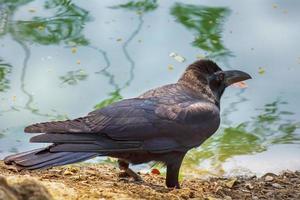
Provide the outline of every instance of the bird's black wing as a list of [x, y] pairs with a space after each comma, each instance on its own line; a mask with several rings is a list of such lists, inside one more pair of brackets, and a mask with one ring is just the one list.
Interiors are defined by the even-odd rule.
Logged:
[[[157, 151], [169, 149], [183, 148], [188, 145], [195, 128], [201, 131], [210, 131], [211, 127], [216, 125], [213, 118], [218, 115], [218, 109], [214, 108], [210, 103], [184, 97], [179, 98], [169, 97], [149, 98], [145, 99], [141, 98], [129, 99], [118, 102], [99, 110], [90, 113], [85, 117], [72, 120], [57, 122], [49, 122], [37, 124], [30, 126], [25, 129], [26, 132], [42, 132], [49, 135], [47, 140], [43, 135], [33, 137], [32, 141], [45, 142], [52, 142], [50, 134], [55, 133], [63, 133], [68, 134], [69, 138], [65, 140], [72, 141], [70, 146], [75, 148], [76, 142], [79, 143], [84, 139], [79, 137], [79, 133], [84, 133], [93, 137], [105, 136], [110, 140], [106, 142], [114, 147], [114, 141], [122, 141], [121, 146], [116, 145], [117, 149], [131, 148], [125, 143], [133, 144], [135, 148], [151, 151]], [[94, 137], [95, 142], [100, 140]], [[139, 145], [131, 142], [139, 142]], [[65, 143], [67, 141], [60, 141]]]

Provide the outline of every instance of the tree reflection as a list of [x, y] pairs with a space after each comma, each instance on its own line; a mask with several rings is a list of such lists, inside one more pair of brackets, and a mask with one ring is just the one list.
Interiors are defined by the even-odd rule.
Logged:
[[8, 78], [7, 77], [9, 73], [10, 75], [11, 71], [11, 65], [7, 63], [5, 63], [0, 57], [0, 92], [3, 92], [7, 90], [8, 88], [9, 90], [9, 82], [10, 82]]
[[231, 52], [225, 47], [222, 41], [222, 26], [226, 17], [230, 14], [230, 10], [225, 7], [209, 7], [205, 6], [193, 5], [181, 3], [176, 3], [171, 9], [171, 14], [175, 17], [177, 21], [187, 28], [191, 30], [195, 33], [195, 38], [192, 44], [196, 47], [201, 49], [208, 53], [207, 57], [214, 58], [225, 58], [231, 56]]
[[200, 147], [189, 152], [185, 159], [185, 169], [193, 169], [197, 168], [199, 164], [209, 160], [214, 169], [219, 172], [223, 172], [222, 168], [222, 164], [228, 159], [238, 155], [248, 155], [261, 152], [266, 151], [269, 146], [275, 144], [283, 144], [300, 143], [300, 136], [296, 133], [300, 127], [300, 123], [290, 119], [286, 116], [294, 113], [280, 109], [281, 105], [287, 103], [279, 100], [272, 103], [267, 104], [260, 110], [260, 114], [254, 117], [249, 121], [244, 122], [236, 126], [222, 127], [214, 136], [210, 138]]
[[[128, 80], [123, 84], [125, 85], [120, 86], [115, 82], [114, 75], [110, 73], [109, 74], [108, 67], [103, 69], [100, 73], [101, 73], [109, 78], [110, 84], [114, 87], [114, 91], [110, 93], [108, 98], [104, 100], [97, 104], [94, 108], [98, 109], [120, 100], [123, 98], [120, 93], [122, 90], [130, 85], [134, 78], [134, 75], [135, 63], [130, 54], [128, 51], [128, 47], [131, 42], [135, 38], [142, 28], [144, 23], [144, 19], [143, 18], [145, 13], [155, 10], [158, 6], [157, 1], [155, 0], [145, 0], [141, 1], [130, 1], [124, 4], [117, 5], [110, 8], [115, 9], [124, 9], [129, 11], [133, 11], [137, 13], [138, 20], [138, 24], [136, 28], [130, 35], [127, 40], [123, 43], [122, 48], [124, 54], [130, 65], [129, 76]], [[100, 50], [99, 50], [102, 55], [104, 51]]]
[[13, 16], [17, 8], [32, 1], [32, 0], [23, 0], [16, 1], [0, 0], [1, 5], [0, 10], [1, 10], [0, 21], [0, 37], [6, 34], [10, 34], [15, 41], [23, 48], [25, 55], [23, 62], [21, 77], [21, 90], [28, 98], [24, 108], [31, 111], [34, 114], [47, 117], [51, 117], [57, 119], [65, 118], [64, 115], [55, 114], [53, 115], [41, 113], [38, 109], [33, 106], [34, 97], [26, 86], [25, 80], [27, 76], [28, 61], [30, 58], [30, 49], [28, 45], [34, 43], [44, 45], [51, 45], [63, 43], [79, 46], [88, 44], [88, 40], [84, 37], [82, 33], [85, 23], [90, 20], [88, 12], [72, 3], [72, 1], [66, 0], [49, 0], [45, 2], [44, 7], [46, 9], [50, 9], [54, 12], [53, 16], [48, 18], [38, 17], [34, 17], [30, 20], [26, 21], [22, 20], [13, 21]]
[[86, 80], [88, 76], [88, 75], [84, 70], [80, 69], [78, 70], [76, 70], [67, 72], [67, 74], [63, 76], [60, 76], [60, 78], [62, 81], [61, 85], [62, 84], [76, 85], [79, 81]]

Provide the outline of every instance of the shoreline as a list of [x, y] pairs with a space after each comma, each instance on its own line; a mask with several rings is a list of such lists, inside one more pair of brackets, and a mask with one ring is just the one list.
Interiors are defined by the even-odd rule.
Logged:
[[223, 199], [229, 200], [232, 199], [300, 199], [300, 171], [292, 172], [288, 171], [278, 175], [268, 173], [259, 178], [254, 176], [250, 177], [229, 177], [211, 178], [207, 179], [193, 178], [183, 179], [181, 182], [181, 189], [169, 189], [165, 187], [165, 177], [161, 175], [151, 174], [140, 174], [145, 182], [139, 183], [132, 180], [118, 177], [120, 170], [113, 166], [108, 164], [78, 164], [52, 168], [44, 170], [15, 172], [14, 168], [5, 166], [0, 160], [0, 199], [17, 200], [24, 200], [29, 197], [33, 199], [71, 199], [154, 199], [173, 199], [206, 199], [210, 200]]

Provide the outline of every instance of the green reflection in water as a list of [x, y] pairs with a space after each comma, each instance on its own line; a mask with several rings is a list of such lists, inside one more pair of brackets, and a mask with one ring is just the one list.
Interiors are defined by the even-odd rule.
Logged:
[[11, 67], [12, 69], [11, 65], [6, 63], [0, 58], [0, 92], [3, 92], [7, 90], [8, 88], [9, 90], [9, 82], [10, 82], [8, 78], [7, 77], [11, 72]]
[[79, 81], [86, 80], [88, 76], [88, 74], [82, 69], [78, 69], [80, 70], [76, 70], [67, 72], [67, 74], [63, 76], [60, 76], [60, 78], [62, 81], [61, 85], [62, 84], [76, 85]]
[[293, 112], [281, 111], [280, 106], [287, 103], [285, 102], [278, 100], [272, 103], [267, 104], [260, 110], [260, 114], [252, 118], [252, 120], [244, 122], [236, 126], [222, 127], [214, 136], [210, 138], [200, 147], [189, 152], [184, 161], [183, 171], [188, 171], [193, 170], [196, 174], [198, 165], [210, 159], [210, 164], [219, 176], [223, 173], [222, 164], [228, 159], [238, 155], [249, 155], [261, 152], [266, 151], [269, 146], [275, 144], [283, 144], [300, 143], [300, 137], [296, 132], [300, 126], [300, 122], [296, 122], [287, 118], [288, 115], [293, 115]]
[[[112, 6], [109, 8], [116, 9], [124, 9], [129, 11], [133, 11], [137, 12], [138, 23], [137, 28], [133, 30], [133, 31], [123, 44], [122, 47], [123, 52], [127, 60], [130, 65], [129, 77], [128, 79], [123, 86], [118, 85], [115, 80], [115, 76], [108, 71], [108, 67], [107, 67], [98, 73], [100, 73], [109, 78], [110, 85], [114, 86], [114, 91], [110, 93], [108, 98], [105, 99], [93, 107], [96, 109], [98, 109], [106, 106], [110, 104], [118, 101], [122, 99], [121, 92], [122, 90], [130, 85], [134, 78], [134, 75], [135, 63], [130, 54], [128, 51], [128, 47], [130, 44], [138, 34], [142, 28], [144, 23], [144, 19], [143, 18], [145, 13], [155, 10], [158, 6], [157, 1], [155, 0], [145, 0], [143, 1], [131, 1], [125, 4], [115, 5], [117, 6]], [[106, 55], [102, 50], [98, 50], [102, 54]]]
[[140, 12], [147, 12], [155, 10], [158, 6], [157, 1], [155, 0], [144, 0], [142, 1], [130, 1], [124, 4], [122, 4], [115, 6], [110, 7], [113, 8], [122, 8], [133, 11]]
[[226, 17], [230, 14], [230, 10], [225, 7], [211, 7], [195, 5], [179, 3], [176, 3], [171, 9], [171, 14], [176, 17], [177, 22], [181, 23], [185, 27], [195, 33], [195, 38], [192, 45], [203, 50], [208, 54], [207, 57], [216, 59], [221, 58], [225, 58], [231, 56], [231, 52], [225, 47], [222, 41], [222, 26]]
[[116, 90], [116, 91], [110, 93], [109, 95], [110, 97], [102, 101], [93, 108], [98, 109], [99, 109], [107, 106], [122, 99], [123, 98], [120, 94], [120, 90]]
[[[22, 20], [13, 21], [13, 17], [18, 7], [24, 5], [33, 1], [33, 0], [23, 0], [16, 1], [0, 0], [0, 37], [9, 33], [15, 41], [21, 46], [24, 51], [25, 55], [23, 62], [21, 77], [21, 91], [29, 98], [25, 104], [24, 108], [39, 116], [49, 117], [53, 119], [66, 119], [65, 115], [58, 114], [53, 110], [54, 114], [41, 113], [38, 108], [33, 107], [34, 97], [28, 89], [25, 82], [27, 75], [28, 63], [31, 54], [29, 45], [34, 43], [44, 45], [56, 45], [61, 43], [70, 44], [78, 46], [83, 45], [88, 45], [88, 40], [83, 36], [82, 32], [84, 28], [84, 24], [90, 20], [89, 15], [87, 11], [77, 6], [69, 0], [51, 0], [45, 1], [44, 8], [53, 11], [54, 15], [51, 17], [46, 18], [42, 17], [34, 17], [30, 20], [26, 21]], [[82, 79], [81, 75], [78, 79]], [[17, 109], [9, 109], [13, 111]], [[75, 75], [75, 77], [79, 77]]]
[[90, 18], [87, 11], [77, 6], [70, 1], [62, 0], [50, 0], [45, 2], [44, 8], [53, 10], [55, 13], [55, 15], [49, 18], [39, 17], [34, 17], [29, 21], [17, 21], [13, 23], [13, 31], [15, 32], [18, 39], [23, 41], [27, 41], [44, 45], [49, 45], [58, 44], [62, 42], [69, 43], [75, 43], [78, 45], [88, 45], [88, 40], [83, 36], [82, 31], [84, 27], [84, 24], [90, 20]]

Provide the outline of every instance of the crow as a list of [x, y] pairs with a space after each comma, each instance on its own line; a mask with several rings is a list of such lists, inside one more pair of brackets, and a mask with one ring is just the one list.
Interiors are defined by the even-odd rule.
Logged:
[[118, 163], [122, 173], [132, 177], [136, 180], [141, 180], [140, 176], [129, 168], [129, 164], [137, 164], [146, 163], [151, 161], [164, 163], [167, 169], [166, 176], [166, 186], [172, 188], [179, 188], [178, 175], [184, 156], [190, 149], [200, 146], [204, 141], [215, 133], [220, 124], [220, 99], [226, 87], [234, 83], [252, 78], [249, 74], [236, 70], [223, 71], [217, 64], [210, 60], [198, 60], [186, 68], [183, 74], [177, 83], [166, 85], [150, 90], [135, 98], [125, 99], [89, 113], [87, 116], [71, 120], [39, 123], [31, 125], [25, 128], [25, 133], [42, 133], [32, 137], [29, 142], [46, 143], [52, 143], [48, 147], [11, 155], [3, 159], [6, 165], [15, 165], [17, 169], [21, 170], [25, 169], [32, 170], [64, 165], [86, 160], [98, 156], [106, 156], [118, 158]]

